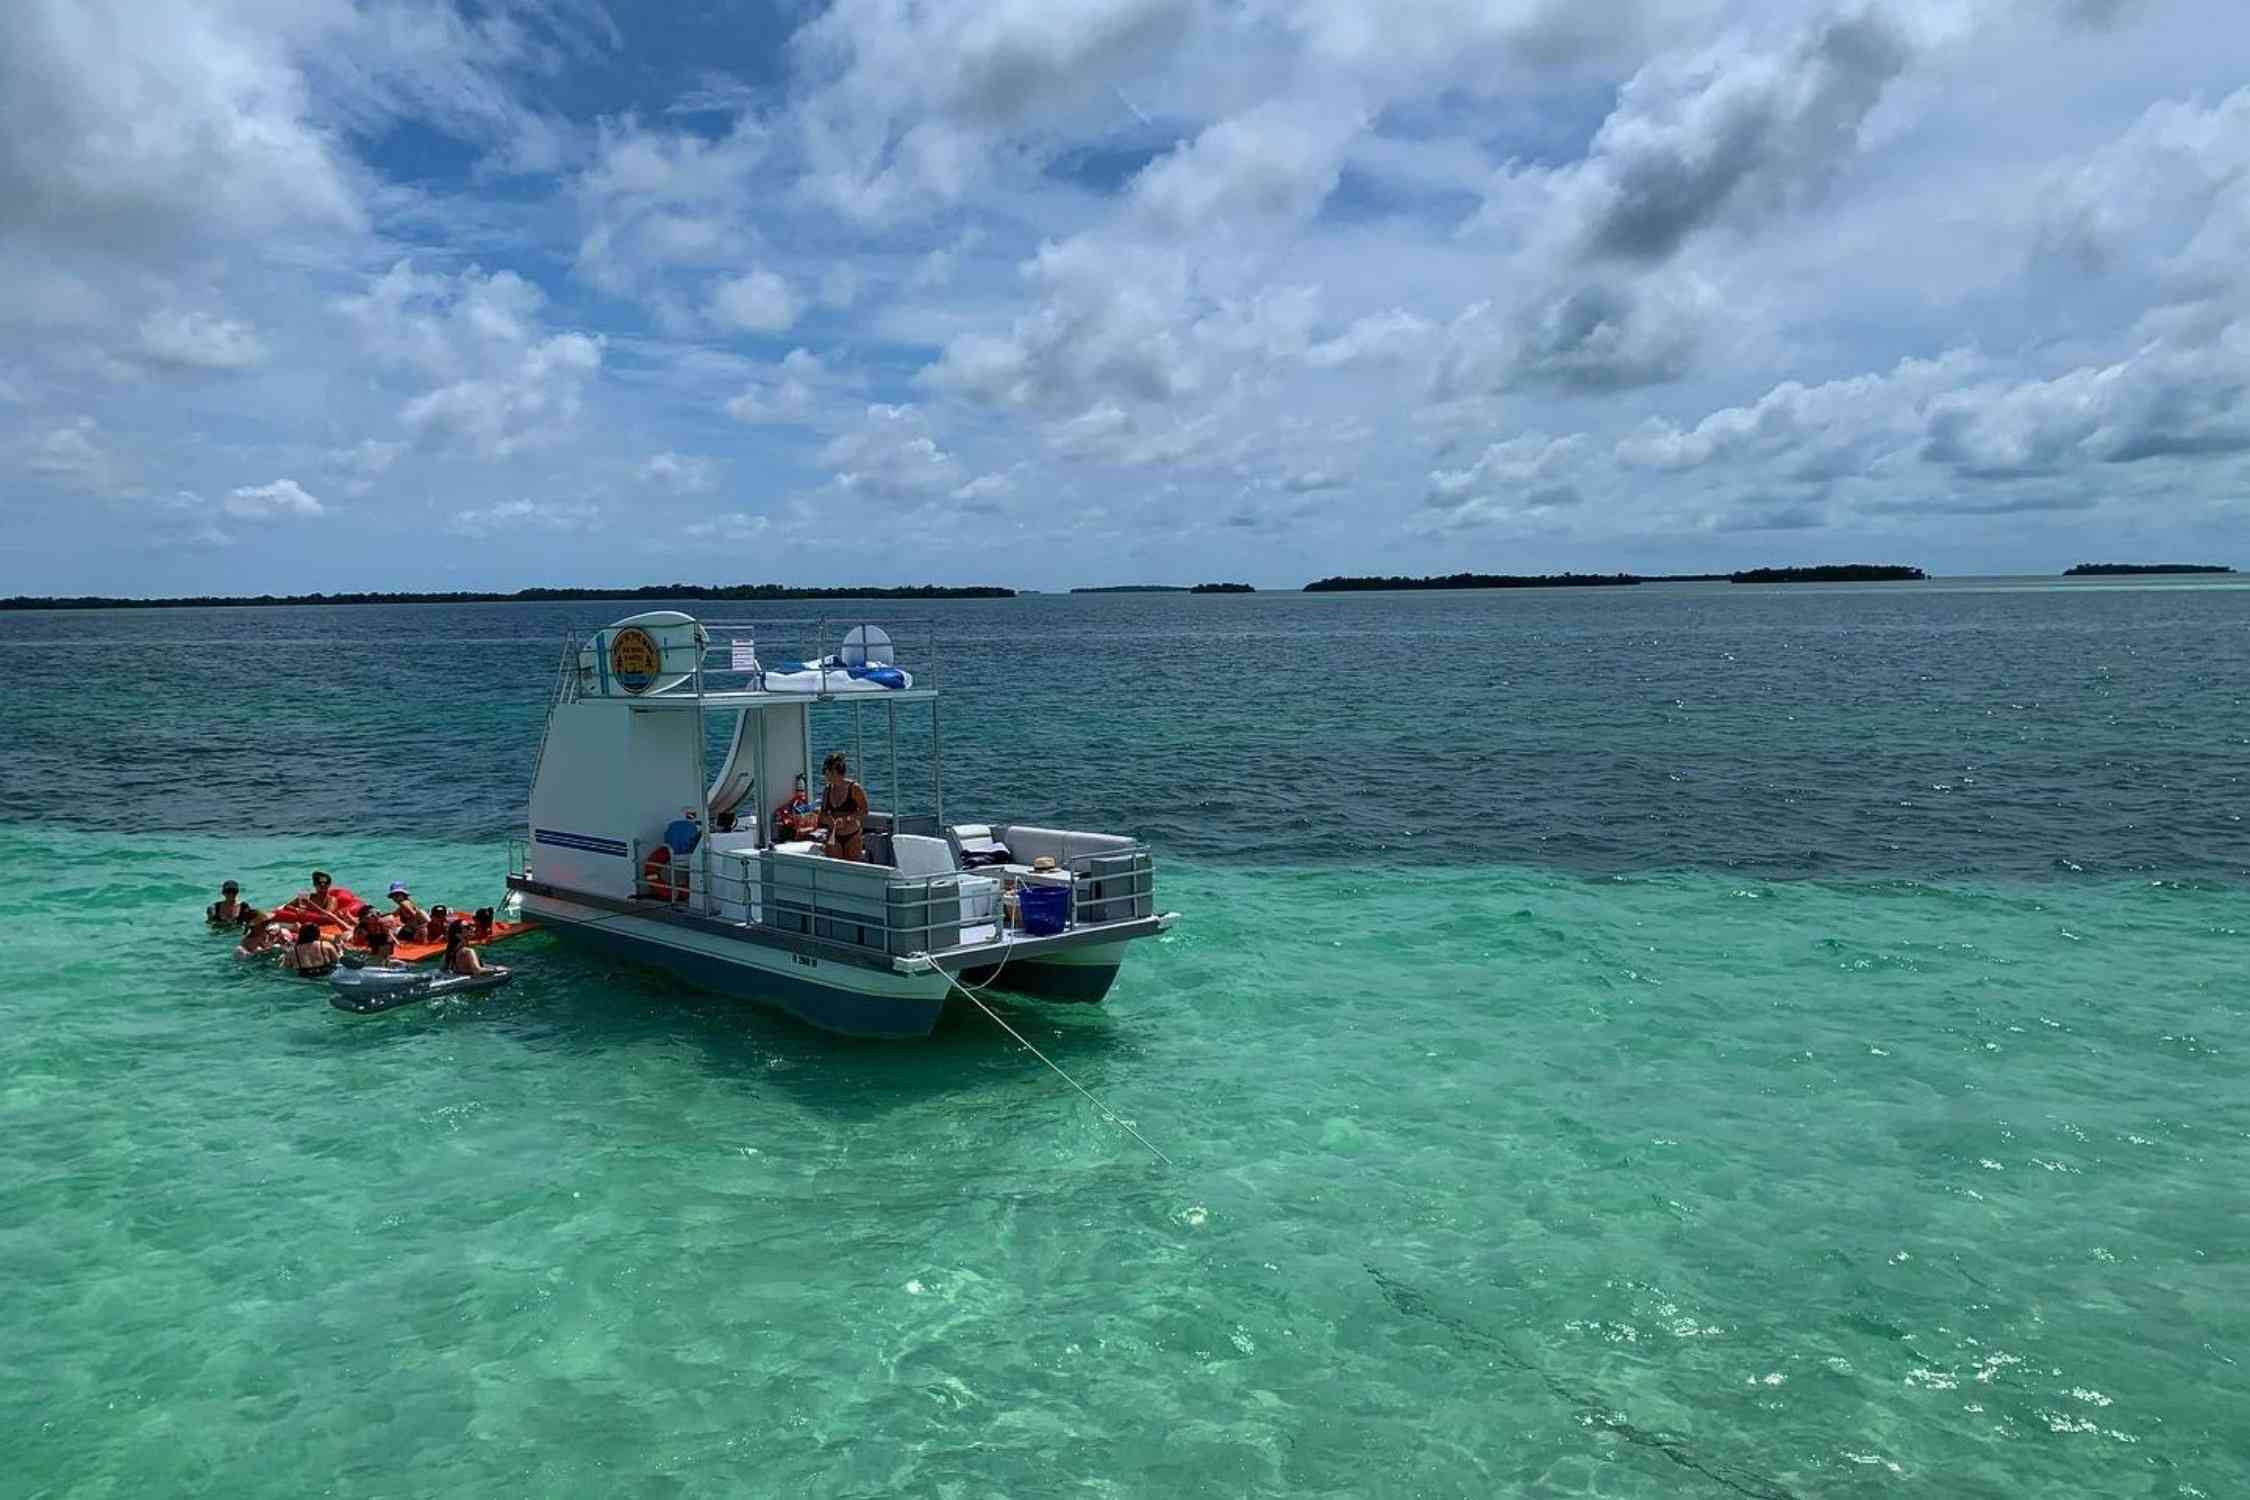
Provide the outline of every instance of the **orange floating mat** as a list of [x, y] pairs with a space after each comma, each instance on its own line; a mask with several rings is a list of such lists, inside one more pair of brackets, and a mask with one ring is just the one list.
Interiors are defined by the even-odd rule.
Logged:
[[[436, 942], [398, 943], [394, 946], [395, 957], [410, 962], [442, 954], [446, 945], [442, 939]], [[468, 946], [475, 947], [495, 942], [530, 930], [536, 924], [528, 922], [507, 923], [496, 922], [488, 935], [480, 937], [473, 934], [468, 938]], [[350, 948], [361, 949], [365, 946], [355, 942], [345, 944]]]

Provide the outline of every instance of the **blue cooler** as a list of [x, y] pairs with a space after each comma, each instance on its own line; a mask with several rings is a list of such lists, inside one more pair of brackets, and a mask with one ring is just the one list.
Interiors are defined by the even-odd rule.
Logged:
[[1036, 885], [1027, 883], [1019, 887], [1018, 894], [1022, 931], [1033, 936], [1055, 935], [1065, 931], [1068, 919], [1069, 889], [1061, 885]]

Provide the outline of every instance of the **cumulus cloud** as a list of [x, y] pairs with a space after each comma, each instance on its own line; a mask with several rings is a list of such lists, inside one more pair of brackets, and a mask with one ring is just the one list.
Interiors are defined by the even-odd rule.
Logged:
[[1720, 298], [1710, 284], [1689, 273], [1629, 279], [1587, 281], [1547, 297], [1503, 307], [1487, 301], [1470, 306], [1448, 327], [1439, 356], [1434, 389], [1443, 400], [1505, 390], [1529, 383], [1598, 394], [1677, 380], [1689, 371]]
[[752, 425], [802, 422], [814, 411], [820, 392], [838, 380], [819, 357], [799, 346], [769, 370], [763, 370], [739, 393], [725, 402], [724, 411], [736, 421]]
[[1488, 446], [1472, 465], [1459, 470], [1434, 470], [1428, 475], [1427, 505], [1452, 513], [1474, 512], [1484, 516], [1503, 510], [1551, 509], [1578, 504], [1581, 497], [1571, 477], [1585, 459], [1591, 445], [1582, 433], [1556, 438], [1542, 433], [1526, 433]]
[[256, 331], [246, 323], [207, 313], [166, 310], [149, 314], [139, 327], [140, 355], [154, 365], [170, 368], [228, 372], [254, 368], [266, 362], [268, 350]]
[[662, 306], [673, 290], [668, 275], [678, 269], [705, 270], [739, 262], [752, 251], [750, 199], [771, 145], [767, 131], [745, 112], [725, 135], [714, 138], [692, 131], [651, 128], [632, 117], [600, 122], [594, 157], [575, 183], [583, 227], [575, 258], [576, 270], [593, 284], [614, 294], [645, 296]]
[[786, 280], [771, 271], [760, 269], [719, 282], [712, 294], [712, 314], [724, 326], [744, 331], [771, 334], [785, 331], [796, 322], [799, 312], [798, 298]]
[[960, 461], [937, 443], [925, 414], [913, 405], [877, 404], [868, 406], [860, 423], [823, 446], [817, 461], [833, 471], [833, 484], [844, 493], [897, 502], [922, 502], [957, 489], [968, 477]]
[[482, 538], [514, 531], [579, 532], [598, 526], [601, 519], [601, 509], [590, 502], [540, 501], [524, 498], [454, 512], [447, 520], [448, 529], [466, 536]]
[[1949, 395], [1933, 405], [1922, 456], [1965, 479], [2010, 479], [2047, 476], [2090, 463], [2131, 464], [2153, 459], [2206, 457], [2250, 451], [2250, 328], [2238, 324], [2235, 334], [2219, 347], [2189, 351], [2154, 349], [2107, 366], [2077, 368], [2050, 379], [1990, 385]]
[[328, 450], [327, 459], [330, 466], [361, 480], [371, 480], [388, 471], [405, 450], [405, 443], [369, 438], [349, 447]]
[[987, 171], [990, 155], [1003, 140], [1050, 137], [1068, 123], [1114, 113], [1113, 84], [1190, 43], [1197, 10], [1194, 0], [1074, 0], [1051, 4], [982, 0], [932, 7], [905, 0], [836, 0], [799, 31], [792, 46], [799, 66], [812, 84], [801, 104], [800, 124], [808, 167], [801, 189], [814, 200], [852, 220], [875, 225], [957, 201]]
[[1134, 206], [1160, 231], [1179, 233], [1295, 224], [1311, 217], [1338, 186], [1345, 147], [1365, 128], [1365, 116], [1332, 100], [1271, 102], [1213, 124], [1196, 139], [1150, 164], [1134, 180], [1130, 189]]
[[32, 439], [23, 465], [30, 474], [80, 493], [96, 493], [112, 488], [116, 482], [116, 465], [112, 456], [96, 439], [96, 424], [91, 417], [81, 417], [71, 424], [46, 431]]
[[637, 477], [645, 483], [654, 484], [682, 496], [708, 493], [717, 487], [717, 464], [711, 458], [666, 451], [649, 456], [637, 469]]
[[1631, 468], [1677, 472], [1716, 462], [1768, 464], [1787, 477], [1814, 480], [1867, 470], [1882, 456], [1912, 442], [1921, 432], [1933, 400], [1973, 378], [1982, 362], [1969, 351], [1953, 351], [1935, 360], [1907, 359], [1885, 374], [1866, 374], [1812, 386], [1785, 380], [1750, 406], [1722, 408], [1687, 429], [1657, 418], [1647, 419], [1615, 444], [1615, 458]]
[[231, 491], [221, 505], [226, 514], [239, 519], [257, 520], [281, 517], [311, 518], [325, 514], [325, 507], [294, 480], [284, 477], [265, 485], [240, 487]]
[[323, 36], [334, 16], [247, 15], [234, 6], [58, 0], [22, 0], [8, 9], [0, 62], [0, 229], [28, 229], [51, 241], [100, 249], [169, 244], [183, 235], [253, 226], [358, 226], [363, 213], [350, 168], [312, 116], [307, 80], [292, 56], [296, 46]]
[[1037, 304], [1004, 334], [971, 333], [956, 337], [920, 378], [936, 390], [994, 404], [1067, 406], [1114, 394], [1158, 403], [1191, 393], [1200, 385], [1200, 371], [1184, 325], [1190, 305], [1187, 259], [1176, 252], [1081, 237], [1044, 245], [1019, 269]]
[[1557, 196], [1579, 246], [1592, 254], [1645, 263], [1668, 259], [1692, 233], [1725, 219], [1754, 220], [1816, 199], [1857, 145], [1861, 126], [1908, 60], [1907, 44], [1880, 11], [1866, 10], [1822, 22], [1783, 51], [1748, 54], [1723, 46], [1686, 60], [1662, 59], [1639, 72], [1621, 91], [1617, 109], [1604, 121], [1583, 164], [1558, 173]]
[[560, 439], [579, 415], [586, 386], [601, 366], [603, 340], [578, 332], [548, 333], [539, 319], [546, 295], [512, 271], [487, 273], [474, 266], [454, 277], [419, 273], [409, 261], [399, 261], [361, 293], [342, 299], [338, 309], [356, 327], [369, 354], [436, 379], [440, 383], [407, 401], [399, 412], [401, 424], [423, 441], [495, 460]]
[[1411, 358], [1425, 348], [1436, 328], [1431, 322], [1408, 311], [1394, 308], [1388, 312], [1358, 318], [1339, 334], [1305, 349], [1304, 362], [1317, 368], [1335, 368], [1350, 365], [1392, 363]]

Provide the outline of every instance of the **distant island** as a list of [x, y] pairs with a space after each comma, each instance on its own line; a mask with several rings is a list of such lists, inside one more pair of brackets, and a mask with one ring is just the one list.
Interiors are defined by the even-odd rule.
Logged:
[[1192, 587], [1189, 592], [1195, 594], [1242, 594], [1255, 592], [1254, 587], [1245, 583], [1219, 582], [1217, 583], [1201, 583]]
[[1187, 593], [1191, 590], [1186, 586], [1156, 585], [1114, 585], [1110, 586], [1074, 587], [1069, 591], [1073, 594], [1143, 594], [1166, 593]]
[[513, 592], [474, 591], [317, 593], [290, 595], [226, 596], [190, 596], [139, 598], [95, 596], [16, 596], [0, 599], [0, 610], [37, 610], [445, 603], [501, 603], [597, 600], [646, 601], [688, 600], [770, 601], [880, 598], [885, 599], [1014, 598], [1013, 589], [991, 586], [930, 586], [827, 588], [797, 587], [777, 584], [700, 585], [677, 583], [626, 588], [529, 588]]
[[1305, 585], [1303, 592], [1448, 590], [1635, 585], [1643, 581], [1640, 577], [1622, 573], [1611, 575], [1595, 574], [1511, 575], [1462, 573], [1428, 577], [1362, 577], [1340, 576], [1324, 578]]
[[2221, 565], [2094, 563], [2082, 563], [2066, 570], [2063, 576], [2123, 576], [2169, 574], [2230, 574], [2235, 571], [2232, 567]]
[[1736, 572], [1728, 575], [1728, 581], [1735, 583], [1910, 581], [1923, 580], [1927, 575], [1917, 566], [1850, 564], [1784, 568], [1762, 568]]
[[1751, 583], [1920, 580], [1926, 576], [1920, 568], [1901, 566], [1856, 564], [1787, 568], [1763, 568], [1724, 574], [1586, 574], [1512, 575], [1469, 573], [1423, 577], [1335, 576], [1304, 585], [1304, 592], [1455, 590], [1628, 586], [1650, 583], [1714, 582]]

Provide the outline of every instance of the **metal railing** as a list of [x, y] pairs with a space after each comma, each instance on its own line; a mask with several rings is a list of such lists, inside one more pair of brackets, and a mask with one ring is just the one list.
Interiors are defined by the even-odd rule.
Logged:
[[1074, 877], [1069, 886], [1068, 921], [1071, 926], [1095, 926], [1154, 915], [1154, 885], [1153, 862], [1148, 846], [1137, 842], [1131, 848], [1084, 855], [1069, 859], [1061, 866]]
[[[763, 691], [765, 674], [792, 663], [821, 672], [821, 692], [826, 695], [831, 672], [841, 684], [849, 678], [842, 666], [829, 666], [847, 650], [845, 636], [853, 630], [879, 629], [889, 638], [887, 665], [897, 665], [913, 675], [916, 690], [927, 692], [936, 686], [936, 621], [930, 618], [874, 619], [856, 615], [827, 615], [809, 618], [739, 621], [696, 621], [691, 635], [683, 625], [645, 627], [661, 638], [656, 682], [640, 692], [629, 692], [612, 678], [608, 663], [615, 626], [567, 637], [555, 702], [584, 697], [627, 697], [669, 700], [700, 698], [715, 692]], [[746, 646], [757, 665], [736, 665], [736, 645]]]

